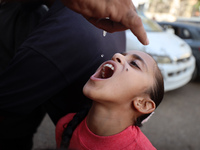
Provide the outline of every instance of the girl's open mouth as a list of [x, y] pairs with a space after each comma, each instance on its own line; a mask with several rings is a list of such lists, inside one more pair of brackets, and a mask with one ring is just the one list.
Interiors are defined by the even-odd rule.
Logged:
[[114, 69], [115, 69], [113, 64], [112, 64], [108, 62], [104, 64], [103, 65], [100, 70], [97, 71], [94, 75], [95, 78], [104, 79], [110, 78], [114, 73]]
[[103, 65], [103, 67], [100, 73], [101, 77], [100, 78], [104, 79], [108, 78], [112, 76], [114, 72], [114, 66], [111, 64], [107, 64]]

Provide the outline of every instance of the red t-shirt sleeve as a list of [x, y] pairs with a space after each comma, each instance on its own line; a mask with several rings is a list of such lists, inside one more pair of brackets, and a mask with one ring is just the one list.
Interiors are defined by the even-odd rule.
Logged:
[[62, 139], [62, 134], [64, 130], [64, 129], [73, 118], [75, 114], [76, 113], [72, 113], [68, 114], [60, 119], [57, 124], [56, 127], [55, 131], [56, 133], [55, 132], [56, 136], [56, 142], [57, 148], [60, 148], [60, 146]]

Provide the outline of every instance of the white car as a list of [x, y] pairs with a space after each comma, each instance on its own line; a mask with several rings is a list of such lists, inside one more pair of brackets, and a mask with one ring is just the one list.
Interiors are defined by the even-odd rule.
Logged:
[[177, 36], [175, 34], [164, 31], [161, 26], [160, 26], [155, 22], [142, 15], [140, 15], [141, 18], [148, 37], [149, 39], [150, 44], [147, 46], [142, 45], [132, 33], [129, 29], [126, 32], [126, 49], [127, 51], [132, 50], [140, 50], [149, 53], [156, 60], [164, 78], [164, 82], [165, 92], [168, 91], [176, 89], [185, 85], [191, 80], [195, 67], [195, 59], [192, 53], [190, 46], [185, 42]]

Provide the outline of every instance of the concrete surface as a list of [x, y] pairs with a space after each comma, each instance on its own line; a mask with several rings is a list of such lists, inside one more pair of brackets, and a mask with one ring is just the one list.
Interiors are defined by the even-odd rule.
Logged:
[[[163, 101], [149, 121], [141, 128], [144, 133], [158, 150], [200, 150], [200, 81], [196, 82], [191, 82], [185, 86], [173, 91], [166, 93]], [[47, 115], [39, 128], [37, 133], [34, 138], [34, 146], [33, 150], [42, 149], [48, 149], [55, 148], [55, 136], [54, 132], [55, 128]]]

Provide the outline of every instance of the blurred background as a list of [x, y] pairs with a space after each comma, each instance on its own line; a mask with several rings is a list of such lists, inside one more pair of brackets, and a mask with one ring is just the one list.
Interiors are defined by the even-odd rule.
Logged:
[[[133, 0], [134, 5], [140, 10], [144, 11], [147, 16], [152, 19], [156, 19], [158, 21], [174, 21], [178, 19], [183, 18], [199, 17], [200, 13], [200, 1], [198, 0]], [[199, 18], [195, 18], [198, 20], [199, 20]]]
[[[144, 46], [139, 43], [134, 35], [128, 30], [126, 31], [127, 45], [127, 51], [134, 49], [144, 51], [152, 55], [157, 62], [164, 78], [165, 90], [165, 96], [163, 101], [149, 121], [141, 128], [142, 130], [152, 143], [158, 150], [200, 150], [200, 91], [199, 93], [200, 86], [200, 0], [132, 0], [137, 9], [138, 13], [142, 19], [146, 31], [150, 41], [149, 46]], [[34, 145], [33, 150], [50, 149], [55, 149], [55, 127], [47, 114], [34, 137]]]

